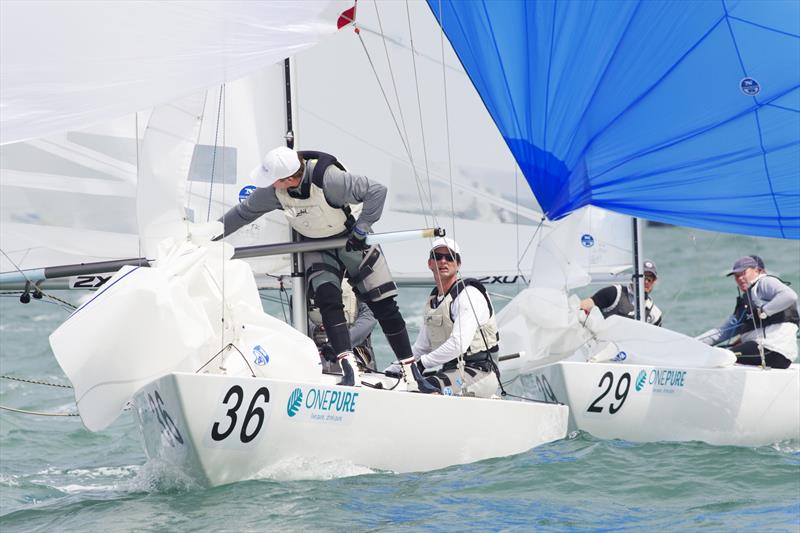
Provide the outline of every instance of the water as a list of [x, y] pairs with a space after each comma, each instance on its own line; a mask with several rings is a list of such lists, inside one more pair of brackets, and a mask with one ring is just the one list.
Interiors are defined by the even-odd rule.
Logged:
[[[40, 417], [0, 411], [0, 528], [4, 531], [42, 531], [349, 530], [501, 530], [522, 531], [605, 530], [618, 531], [707, 529], [712, 530], [800, 531], [800, 445], [794, 441], [760, 448], [713, 447], [700, 443], [630, 443], [622, 441], [600, 441], [584, 433], [514, 456], [420, 474], [378, 473], [353, 464], [286, 463], [252, 480], [212, 489], [202, 489], [144, 456], [133, 416], [123, 415], [107, 432], [88, 433], [76, 417]], [[660, 277], [653, 296], [665, 314], [665, 325], [693, 335], [718, 324], [732, 310], [735, 290], [732, 280], [721, 275], [739, 255], [757, 253], [765, 259], [768, 269], [800, 287], [800, 243], [719, 235], [673, 228], [652, 228], [647, 231], [646, 253], [658, 263]], [[20, 305], [15, 298], [0, 298], [0, 373], [58, 383], [66, 382], [50, 351], [46, 338], [67, 314], [54, 304]], [[67, 389], [0, 380], [0, 405], [49, 412], [74, 412], [73, 394]], [[399, 302], [413, 330], [419, 323], [419, 307], [428, 289], [404, 289]], [[385, 341], [379, 333], [376, 340], [382, 363], [388, 364]], [[407, 453], [425, 453], [424, 434], [418, 448]], [[655, 420], [651, 423], [669, 424], [670, 420]]]

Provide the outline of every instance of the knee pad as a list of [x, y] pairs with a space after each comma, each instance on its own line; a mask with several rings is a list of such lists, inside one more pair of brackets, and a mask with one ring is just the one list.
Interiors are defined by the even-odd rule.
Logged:
[[315, 291], [314, 298], [314, 302], [324, 316], [327, 311], [338, 308], [343, 310], [342, 293], [341, 289], [332, 283], [322, 283]]

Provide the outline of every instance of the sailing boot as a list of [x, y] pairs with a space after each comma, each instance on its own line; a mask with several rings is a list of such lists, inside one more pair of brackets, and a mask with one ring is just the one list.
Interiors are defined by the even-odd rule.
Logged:
[[340, 353], [337, 357], [337, 359], [341, 365], [343, 374], [343, 379], [339, 383], [339, 385], [360, 387], [361, 385], [360, 375], [356, 361], [355, 356], [352, 351], [347, 351]]
[[410, 364], [400, 364], [401, 373], [407, 389], [410, 392], [418, 392], [426, 394], [435, 393], [442, 393], [438, 388], [434, 386], [423, 377], [416, 363], [412, 363]]

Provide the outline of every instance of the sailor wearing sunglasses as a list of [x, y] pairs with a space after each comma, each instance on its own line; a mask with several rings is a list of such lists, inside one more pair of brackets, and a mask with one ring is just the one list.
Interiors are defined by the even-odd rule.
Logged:
[[[420, 384], [421, 392], [440, 392], [447, 395], [458, 395], [467, 393], [487, 397], [493, 395], [498, 385], [495, 362], [492, 357], [499, 349], [499, 336], [493, 307], [485, 288], [478, 280], [458, 277], [461, 264], [460, 248], [451, 238], [437, 238], [432, 244], [428, 260], [428, 268], [432, 271], [436, 284], [425, 304], [423, 324], [412, 350], [414, 357], [401, 362], [406, 364], [415, 363], [424, 370], [434, 370], [425, 374], [425, 384]], [[399, 366], [395, 363], [386, 372], [399, 371]]]

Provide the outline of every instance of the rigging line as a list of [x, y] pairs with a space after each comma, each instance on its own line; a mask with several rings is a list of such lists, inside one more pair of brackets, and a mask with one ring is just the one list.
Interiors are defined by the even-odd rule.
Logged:
[[27, 283], [32, 283], [25, 273], [8, 255], [1, 247], [0, 251], [18, 272], [23, 276]]
[[17, 413], [24, 414], [41, 416], [60, 417], [74, 417], [81, 416], [77, 413], [51, 413], [34, 411], [12, 408], [4, 405], [0, 405], [0, 410], [4, 410]]
[[[519, 259], [517, 265], [517, 270], [521, 272], [520, 266], [531, 245], [535, 239], [538, 233], [543, 226], [546, 219], [543, 215], [536, 229], [530, 239], [522, 255]], [[528, 280], [529, 286], [533, 280], [531, 274], [531, 278], [532, 279]]]
[[[226, 150], [225, 152], [226, 140], [227, 104], [226, 91], [226, 87], [223, 83], [221, 90], [224, 96], [222, 104], [224, 107], [222, 114], [222, 191], [223, 201], [226, 196], [226, 180], [225, 171], [226, 167], [225, 162]], [[220, 257], [222, 261], [221, 267], [222, 275], [221, 322], [221, 341], [220, 345], [224, 347], [225, 339], [225, 313], [226, 291], [226, 267], [227, 261], [225, 260], [224, 243], [220, 248], [222, 250]], [[210, 210], [212, 197], [211, 191], [209, 191], [209, 214]], [[216, 151], [216, 136], [215, 138], [215, 153]]]
[[433, 206], [433, 199], [427, 150], [427, 145], [425, 137], [423, 115], [421, 105], [421, 101], [418, 74], [416, 63], [416, 57], [413, 36], [409, 5], [408, 0], [405, 3], [409, 31], [410, 45], [410, 50], [414, 74], [416, 92], [422, 144], [425, 167], [425, 175], [427, 180], [428, 190], [428, 197], [431, 202], [431, 214], [434, 226], [439, 226], [438, 221]]
[[70, 312], [78, 309], [79, 307], [67, 301], [54, 296], [52, 294], [46, 293], [40, 289], [42, 295], [63, 305], [67, 307], [70, 311]]
[[360, 33], [359, 32], [358, 37], [372, 70], [379, 87], [403, 146], [411, 163], [412, 171], [415, 177], [415, 183], [421, 204], [423, 208], [423, 215], [425, 224], [429, 226], [428, 218], [425, 212], [424, 194], [414, 165], [410, 150], [404, 138], [396, 117], [392, 108], [385, 90], [378, 74], [372, 58]]
[[[424, 191], [411, 150], [410, 140], [405, 122], [393, 69], [388, 50], [387, 41], [383, 30], [382, 23], [378, 9], [377, 0], [374, 0], [376, 15], [379, 27], [380, 34], [386, 57], [395, 97], [397, 104], [408, 153], [409, 161], [411, 165], [415, 180], [419, 183], [421, 209], [422, 209], [426, 225], [428, 224], [427, 216], [425, 216]], [[430, 212], [433, 213], [433, 205], [432, 196], [429, 195], [428, 199]], [[415, 82], [418, 96], [419, 92], [418, 82], [415, 75]], [[412, 60], [416, 65], [413, 56], [413, 41], [412, 44]], [[424, 134], [423, 136], [423, 150], [424, 148]], [[436, 225], [436, 220], [434, 216], [434, 225]]]
[[[445, 63], [443, 18], [441, 0], [439, 0], [440, 52], [441, 56], [445, 123], [445, 129], [448, 177], [450, 186], [450, 211], [451, 225], [454, 241], [456, 237], [455, 212], [454, 199], [454, 193], [452, 169], [452, 162], [451, 143], [449, 121], [449, 111], [447, 93], [446, 72]], [[466, 382], [464, 359], [463, 351], [460, 350], [457, 367], [460, 377], [465, 384]], [[466, 287], [463, 292], [467, 295], [467, 299], [473, 314], [473, 316], [478, 324], [478, 329], [482, 333], [475, 309]], [[457, 274], [457, 283], [462, 279], [459, 271]], [[484, 342], [488, 352], [488, 344], [484, 337]], [[462, 393], [466, 391], [463, 387]]]
[[33, 384], [55, 387], [71, 389], [74, 388], [70, 385], [60, 384], [56, 383], [46, 382], [42, 381], [16, 377], [5, 375], [0, 375], [0, 378], [15, 381]]
[[[139, 114], [138, 110], [135, 114], [135, 134], [136, 156], [136, 174], [137, 194], [138, 196], [138, 189], [140, 177], [140, 148], [139, 125]], [[137, 232], [137, 241], [138, 253], [137, 257], [143, 257], [142, 250], [142, 246], [141, 237]], [[138, 212], [137, 217], [138, 219]]]
[[514, 181], [515, 189], [514, 187], [515, 197], [515, 240], [517, 264], [517, 273], [521, 276], [523, 275], [519, 266], [521, 262], [520, 253], [519, 232], [520, 234], [519, 215], [519, 204], [518, 183], [519, 179], [518, 166], [515, 159], [512, 157], [514, 164]]
[[443, 18], [441, 0], [439, 0], [440, 38], [440, 48], [442, 68], [444, 106], [447, 160], [447, 164], [450, 188], [451, 221], [454, 241], [456, 236], [453, 180], [452, 169], [452, 162], [451, 143], [449, 123], [449, 111], [448, 104], [445, 61], [444, 32], [443, 25], [444, 21]]
[[220, 128], [220, 119], [224, 97], [225, 89], [225, 85], [224, 83], [219, 87], [218, 104], [215, 129], [214, 146], [212, 154], [211, 172], [208, 201], [207, 218], [206, 222], [210, 222], [210, 217], [213, 193], [216, 161], [218, 143], [218, 139]]

